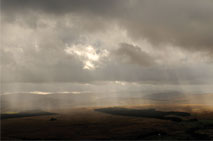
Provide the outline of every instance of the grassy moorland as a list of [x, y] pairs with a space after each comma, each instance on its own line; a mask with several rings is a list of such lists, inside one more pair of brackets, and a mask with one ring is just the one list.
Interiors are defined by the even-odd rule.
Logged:
[[163, 139], [170, 140], [185, 139], [196, 140], [213, 139], [213, 112], [206, 108], [193, 105], [189, 107], [189, 105], [185, 106], [162, 107], [154, 105], [156, 106], [133, 106], [111, 107], [78, 108], [64, 109], [49, 111], [46, 113], [58, 113], [56, 114], [43, 114], [39, 115], [39, 110], [35, 117], [36, 111], [34, 111], [34, 115], [30, 116], [29, 115], [20, 117], [18, 113], [11, 113], [15, 117], [1, 119], [1, 139], [25, 139], [29, 140], [34, 139], [41, 140], [46, 139], [50, 140], [63, 139], [113, 139], [117, 140], [129, 139], [133, 140], [142, 139], [150, 140], [154, 139], [159, 140]]

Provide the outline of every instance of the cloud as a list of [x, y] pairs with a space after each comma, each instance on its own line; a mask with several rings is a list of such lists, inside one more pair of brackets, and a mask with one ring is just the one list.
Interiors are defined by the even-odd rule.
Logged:
[[170, 44], [177, 47], [188, 50], [193, 51], [203, 51], [207, 53], [211, 54], [212, 50], [213, 42], [212, 37], [213, 21], [213, 17], [211, 13], [213, 12], [213, 6], [212, 1], [184, 1], [183, 0], [177, 1], [162, 0], [157, 2], [152, 0], [150, 1], [137, 1], [134, 6], [130, 7], [130, 12], [125, 17], [121, 19], [124, 27], [125, 27], [132, 38], [145, 38], [155, 45], [160, 45], [165, 46], [165, 44]]
[[83, 69], [93, 70], [97, 68], [98, 66], [99, 63], [99, 66], [103, 58], [106, 58], [109, 54], [109, 53], [106, 49], [102, 50], [98, 50], [93, 47], [94, 46], [88, 45], [74, 45], [71, 47], [66, 47], [64, 51], [68, 54], [71, 55], [73, 55], [77, 57], [82, 61], [84, 65]]
[[[159, 83], [174, 84], [184, 83], [191, 84], [208, 84], [213, 82], [212, 78], [213, 70], [211, 62], [213, 41], [213, 16], [212, 18], [213, 8], [212, 1], [208, 0], [203, 1], [197, 0], [191, 0], [187, 1], [181, 0], [175, 1], [165, 0], [155, 1], [151, 0], [147, 1], [141, 0], [91, 0], [89, 1], [81, 0], [1, 0], [1, 10], [2, 40], [1, 55], [3, 59], [1, 60], [2, 74], [2, 80], [5, 82], [58, 82], [89, 83], [101, 81], [129, 82], [159, 84]], [[207, 55], [209, 60], [206, 59]]]
[[127, 63], [137, 64], [142, 66], [146, 66], [153, 65], [154, 63], [154, 58], [153, 58], [145, 52], [141, 50], [141, 48], [137, 46], [132, 45], [125, 43], [121, 43], [119, 48], [115, 51], [115, 55], [117, 55], [120, 59], [122, 62]]
[[190, 1], [180, 0], [176, 1], [164, 0], [157, 1], [153, 0], [146, 1], [142, 0], [106, 0], [102, 1], [96, 0], [87, 1], [81, 0], [44, 0], [26, 0], [2, 0], [2, 8], [3, 14], [13, 14], [6, 18], [16, 17], [13, 15], [20, 13], [23, 15], [25, 11], [34, 11], [34, 13], [39, 12], [57, 16], [66, 15], [71, 13], [86, 19], [81, 24], [94, 18], [97, 18], [91, 22], [102, 21], [100, 24], [88, 24], [84, 26], [90, 26], [94, 29], [103, 31], [102, 25], [107, 22], [115, 21], [121, 27], [125, 29], [130, 37], [135, 40], [147, 39], [150, 42], [155, 45], [159, 45], [163, 46], [166, 44], [170, 44], [187, 50], [204, 52], [211, 55], [212, 54], [213, 38], [213, 5], [211, 0], [199, 1], [201, 0], [188, 0]]

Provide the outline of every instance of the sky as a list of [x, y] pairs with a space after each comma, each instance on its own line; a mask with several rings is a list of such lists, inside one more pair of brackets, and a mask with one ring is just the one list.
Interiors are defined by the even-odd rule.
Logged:
[[[169, 90], [180, 90], [188, 92], [196, 92], [211, 93], [213, 90], [213, 4], [212, 0], [137, 0], [1, 0], [1, 46], [0, 50], [1, 54], [1, 80], [3, 93], [11, 90], [18, 91], [82, 91], [112, 91], [116, 90], [123, 91], [129, 91], [136, 90], [140, 91]], [[44, 88], [44, 84], [48, 85], [52, 83], [52, 87]]]

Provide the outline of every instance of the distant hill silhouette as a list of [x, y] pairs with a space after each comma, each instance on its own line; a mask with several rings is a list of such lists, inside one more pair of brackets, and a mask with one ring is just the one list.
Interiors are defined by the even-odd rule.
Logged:
[[137, 117], [154, 118], [165, 120], [169, 120], [173, 121], [178, 122], [182, 121], [182, 119], [178, 117], [181, 117], [190, 116], [190, 113], [182, 112], [169, 111], [171, 112], [156, 111], [155, 109], [132, 109], [124, 108], [120, 108], [114, 107], [116, 108], [105, 108], [95, 109], [95, 111], [111, 114], [115, 115], [130, 116]]

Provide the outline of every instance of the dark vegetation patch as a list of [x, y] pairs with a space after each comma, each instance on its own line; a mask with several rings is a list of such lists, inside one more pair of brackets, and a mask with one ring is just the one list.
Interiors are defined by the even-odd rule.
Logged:
[[183, 112], [179, 112], [171, 111], [170, 112], [158, 111], [154, 109], [136, 109], [120, 108], [103, 108], [99, 109], [95, 109], [95, 111], [106, 113], [114, 115], [130, 116], [137, 117], [153, 118], [165, 120], [169, 120], [173, 121], [178, 122], [182, 121], [182, 119], [178, 117], [183, 117], [190, 116], [190, 113]]
[[35, 110], [31, 110], [33, 111], [19, 112], [21, 113], [7, 114], [1, 114], [1, 119], [3, 120], [4, 119], [15, 118], [30, 117], [35, 116], [50, 115], [55, 115], [55, 113], [52, 113], [43, 111]]
[[194, 118], [187, 120], [189, 122], [198, 122], [198, 119]]
[[49, 119], [49, 121], [56, 121], [57, 119], [52, 117], [52, 118]]
[[208, 136], [210, 135], [198, 133], [197, 131], [203, 129], [199, 127], [193, 127], [195, 128], [191, 128], [186, 131], [186, 133], [190, 134], [193, 138], [193, 139], [200, 140], [209, 140], [212, 139]]

